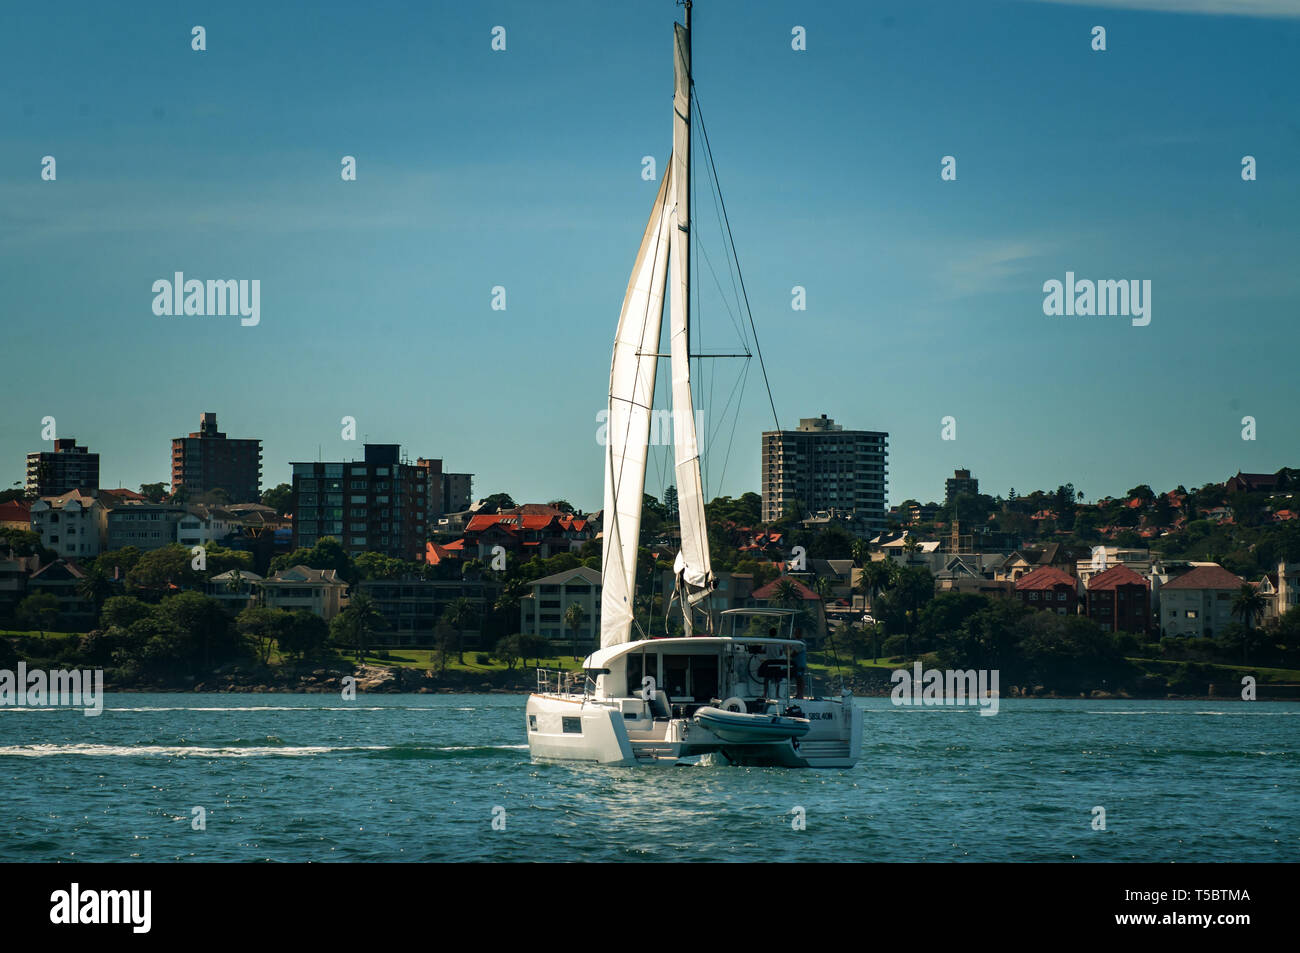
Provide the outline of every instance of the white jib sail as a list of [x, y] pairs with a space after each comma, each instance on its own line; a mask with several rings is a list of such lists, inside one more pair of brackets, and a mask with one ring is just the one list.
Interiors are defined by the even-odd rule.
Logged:
[[662, 182], [636, 258], [620, 315], [612, 359], [607, 419], [602, 560], [601, 647], [607, 647], [630, 641], [634, 610], [635, 577], [647, 458], [669, 247], [670, 205], [670, 173]]
[[690, 607], [707, 597], [714, 588], [707, 534], [698, 444], [690, 381], [689, 338], [689, 308], [690, 188], [689, 175], [690, 123], [690, 71], [687, 30], [675, 23], [674, 48], [674, 146], [670, 165], [673, 191], [672, 208], [672, 248], [669, 280], [670, 340], [675, 471], [682, 545], [677, 563], [678, 576], [685, 582], [687, 606], [683, 606], [688, 634], [691, 630]]

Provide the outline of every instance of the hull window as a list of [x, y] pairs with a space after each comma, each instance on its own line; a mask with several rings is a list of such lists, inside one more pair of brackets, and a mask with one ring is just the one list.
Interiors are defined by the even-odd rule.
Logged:
[[562, 717], [562, 729], [564, 733], [571, 733], [582, 734], [581, 717]]
[[529, 730], [534, 732], [537, 731], [537, 716], [531, 713], [528, 717], [528, 724]]

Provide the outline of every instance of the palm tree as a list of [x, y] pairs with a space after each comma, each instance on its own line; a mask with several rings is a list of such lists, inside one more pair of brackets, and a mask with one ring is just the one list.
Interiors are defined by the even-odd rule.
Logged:
[[76, 584], [76, 590], [79, 597], [93, 604], [97, 621], [102, 605], [114, 591], [113, 583], [106, 573], [96, 567], [91, 566]]
[[896, 567], [892, 560], [886, 559], [867, 563], [862, 570], [858, 586], [859, 593], [869, 597], [873, 610], [876, 598], [881, 590], [888, 588], [893, 584], [895, 575]]
[[571, 631], [571, 647], [574, 659], [577, 660], [576, 647], [577, 632], [586, 618], [586, 612], [583, 606], [577, 602], [573, 602], [566, 609], [564, 615], [565, 622]]
[[864, 567], [870, 559], [870, 552], [868, 544], [863, 539], [855, 539], [851, 546], [851, 556], [855, 564], [860, 567]]
[[1262, 616], [1267, 606], [1267, 600], [1254, 586], [1248, 583], [1243, 583], [1233, 601], [1231, 614], [1240, 617], [1245, 625], [1246, 631], [1242, 639], [1243, 647], [1243, 664], [1245, 664], [1247, 649], [1253, 624]]
[[494, 603], [494, 610], [504, 613], [512, 609], [517, 612], [522, 598], [530, 592], [531, 584], [520, 577], [516, 577], [505, 581], [500, 594]]
[[[775, 583], [772, 598], [781, 608], [798, 610], [795, 619], [799, 620], [802, 615], [803, 603], [803, 598], [798, 585], [788, 577], [782, 577]], [[785, 633], [777, 633], [785, 638]]]
[[457, 630], [457, 646], [458, 662], [463, 665], [464, 635], [464, 630], [472, 626], [477, 618], [477, 609], [471, 601], [464, 597], [460, 597], [449, 604], [443, 615], [444, 620]]
[[819, 576], [815, 581], [813, 587], [814, 592], [826, 603], [832, 598], [834, 585], [828, 576]]
[[379, 611], [371, 596], [365, 592], [358, 592], [351, 600], [346, 612], [351, 614], [352, 631], [357, 659], [361, 660], [368, 651], [370, 638], [374, 631], [387, 626], [387, 620]]

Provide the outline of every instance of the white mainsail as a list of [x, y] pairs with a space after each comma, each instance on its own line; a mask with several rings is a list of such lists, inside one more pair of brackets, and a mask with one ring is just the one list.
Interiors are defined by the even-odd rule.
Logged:
[[621, 311], [612, 360], [607, 425], [602, 563], [601, 647], [629, 642], [634, 618], [635, 575], [665, 287], [669, 290], [670, 342], [675, 471], [682, 542], [676, 565], [687, 635], [693, 631], [692, 607], [708, 596], [714, 587], [705, 521], [703, 491], [690, 381], [689, 344], [689, 184], [690, 116], [689, 31], [677, 23], [674, 35], [674, 146], [667, 173], [662, 181], [633, 269]]
[[689, 32], [680, 24], [675, 24], [674, 47], [674, 140], [671, 170], [673, 188], [672, 245], [670, 268], [670, 341], [675, 472], [681, 534], [681, 549], [675, 565], [687, 634], [692, 632], [691, 607], [709, 596], [714, 584], [708, 544], [700, 463], [690, 378], [689, 331], [690, 209], [690, 173], [689, 164], [691, 125]]
[[634, 614], [635, 577], [649, 439], [669, 246], [670, 204], [670, 175], [662, 181], [637, 256], [621, 310], [612, 360], [607, 418], [602, 560], [601, 648], [629, 641]]

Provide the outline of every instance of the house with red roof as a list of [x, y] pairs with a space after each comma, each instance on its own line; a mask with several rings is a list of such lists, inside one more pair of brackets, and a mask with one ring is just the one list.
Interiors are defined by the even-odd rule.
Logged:
[[1078, 579], [1061, 569], [1048, 565], [1032, 570], [1015, 581], [1016, 596], [1030, 609], [1053, 611], [1059, 614], [1076, 614], [1079, 604]]
[[1286, 467], [1276, 473], [1244, 473], [1240, 471], [1224, 483], [1224, 492], [1241, 492], [1274, 491], [1284, 488], [1287, 482], [1288, 471]]
[[441, 545], [430, 543], [426, 545], [426, 560], [435, 564], [445, 558], [491, 560], [499, 547], [517, 559], [528, 560], [536, 556], [547, 558], [565, 552], [575, 552], [594, 535], [593, 521], [545, 504], [525, 504], [518, 507], [489, 514], [476, 513], [466, 522], [462, 538], [454, 543]]
[[20, 500], [0, 503], [0, 528], [27, 531], [31, 531], [31, 509], [29, 504]]
[[139, 493], [125, 488], [117, 489], [99, 489], [98, 496], [106, 506], [113, 506], [123, 502], [146, 502], [146, 497]]
[[1201, 564], [1159, 586], [1157, 608], [1160, 628], [1163, 635], [1208, 638], [1219, 636], [1234, 619], [1231, 606], [1245, 581], [1217, 564]]
[[1086, 591], [1086, 614], [1106, 632], [1146, 633], [1151, 624], [1150, 586], [1145, 578], [1121, 563], [1089, 577]]
[[[804, 631], [800, 635], [811, 646], [816, 646], [825, 635], [825, 618], [821, 598], [810, 588], [791, 576], [783, 575], [754, 591], [748, 600], [752, 608], [802, 609], [805, 622], [796, 621], [795, 625], [805, 625], [810, 622], [814, 625], [814, 632]], [[789, 605], [779, 599], [787, 582], [792, 586], [799, 601], [796, 605]]]

